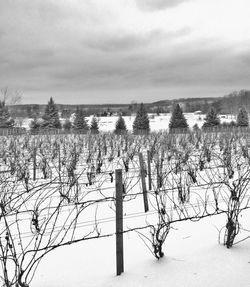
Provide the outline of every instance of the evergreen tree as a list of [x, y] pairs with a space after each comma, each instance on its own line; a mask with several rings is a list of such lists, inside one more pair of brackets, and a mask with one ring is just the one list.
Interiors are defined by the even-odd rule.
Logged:
[[242, 107], [239, 111], [238, 115], [237, 116], [237, 126], [244, 127], [248, 127], [249, 125], [248, 115], [245, 109], [243, 108]]
[[126, 125], [123, 117], [120, 115], [116, 123], [114, 132], [116, 135], [125, 134], [127, 131]]
[[75, 115], [75, 120], [74, 118], [73, 126], [74, 130], [78, 130], [85, 131], [87, 132], [89, 129], [84, 113], [82, 109], [77, 108]]
[[133, 124], [133, 133], [136, 134], [145, 134], [149, 133], [150, 130], [149, 121], [148, 115], [144, 107], [143, 103], [142, 102], [137, 112], [136, 117]]
[[67, 118], [63, 125], [63, 129], [68, 131], [71, 130], [72, 126], [72, 124], [70, 120], [68, 119]]
[[60, 129], [61, 127], [61, 123], [60, 123], [58, 111], [55, 103], [54, 102], [53, 98], [51, 97], [45, 109], [45, 112], [42, 118], [43, 118], [43, 127], [46, 128], [53, 128]]
[[40, 120], [36, 119], [38, 118], [36, 117], [31, 121], [29, 127], [30, 125], [30, 130], [33, 131], [37, 131], [42, 128], [42, 123], [38, 121]]
[[220, 124], [220, 120], [215, 109], [216, 108], [211, 107], [208, 112], [206, 116], [205, 121], [203, 125], [203, 128], [207, 128], [218, 127]]
[[169, 128], [170, 130], [177, 129], [187, 129], [188, 127], [187, 121], [179, 104], [176, 104], [173, 109], [172, 114], [170, 119]]
[[15, 123], [14, 119], [10, 116], [7, 106], [5, 105], [5, 101], [0, 101], [0, 128], [13, 128]]
[[95, 116], [92, 118], [92, 119], [90, 127], [91, 134], [98, 134], [99, 132], [98, 122]]

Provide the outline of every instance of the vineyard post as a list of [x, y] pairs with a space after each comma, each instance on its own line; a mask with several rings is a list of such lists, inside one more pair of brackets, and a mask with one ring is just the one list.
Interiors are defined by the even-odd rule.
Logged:
[[148, 185], [150, 191], [152, 189], [152, 185], [151, 172], [151, 155], [150, 151], [147, 151], [147, 156], [148, 172]]
[[17, 137], [15, 137], [14, 146], [14, 161], [16, 165], [17, 159], [17, 144], [16, 146]]
[[77, 159], [77, 150], [76, 143], [74, 143], [74, 150], [75, 162]]
[[142, 153], [139, 153], [139, 160], [140, 168], [141, 178], [143, 194], [144, 205], [144, 209], [146, 213], [147, 212], [149, 208], [148, 207], [148, 202], [147, 193], [145, 177], [145, 171], [144, 166], [143, 157]]
[[116, 179], [116, 270], [117, 270], [116, 274], [119, 275], [123, 272], [124, 272], [124, 266], [123, 245], [123, 194], [122, 173], [122, 169], [118, 169], [115, 171]]
[[59, 176], [61, 176], [61, 152], [60, 151], [61, 147], [59, 143], [58, 148], [58, 164]]
[[33, 180], [36, 180], [36, 146], [34, 143], [33, 156]]

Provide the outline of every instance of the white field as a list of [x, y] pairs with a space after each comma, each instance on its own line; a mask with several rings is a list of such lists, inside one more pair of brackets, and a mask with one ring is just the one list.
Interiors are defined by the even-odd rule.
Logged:
[[[250, 275], [249, 269], [250, 265], [250, 239], [236, 245], [232, 249], [228, 249], [218, 242], [219, 231], [226, 225], [226, 215], [218, 215], [195, 222], [185, 221], [173, 225], [165, 242], [163, 250], [166, 256], [158, 261], [152, 255], [136, 232], [131, 232], [124, 234], [124, 240], [125, 272], [120, 276], [115, 276], [116, 270], [115, 236], [102, 239], [95, 239], [60, 248], [52, 252], [43, 259], [30, 286], [39, 287], [71, 287], [75, 286], [82, 287], [143, 287], [164, 286], [179, 287], [198, 286], [207, 287], [232, 287], [236, 286], [249, 287]], [[143, 211], [143, 203], [141, 195], [134, 199], [124, 203], [124, 230], [137, 226], [144, 226], [155, 221], [154, 202], [154, 196], [150, 200], [150, 210], [146, 215]], [[112, 219], [98, 225], [103, 234], [115, 232], [114, 204], [100, 204], [96, 216], [98, 222], [106, 218]], [[81, 216], [80, 221], [88, 222], [93, 220], [96, 208], [88, 208]], [[249, 211], [244, 211], [239, 219], [244, 229], [249, 229]], [[195, 205], [197, 192], [203, 199], [205, 190], [197, 189], [191, 195], [190, 201]], [[77, 228], [77, 234], [85, 235], [91, 227], [88, 225]], [[242, 231], [236, 238], [236, 242], [248, 236], [248, 232]], [[140, 216], [126, 217], [132, 213], [140, 213]], [[106, 196], [110, 195], [110, 189], [102, 193]], [[212, 193], [208, 192], [208, 201], [212, 200]], [[220, 242], [223, 241], [224, 230], [222, 230]], [[141, 188], [139, 183], [134, 191]], [[149, 235], [149, 229], [143, 233]], [[96, 194], [90, 194], [91, 199]], [[109, 187], [115, 186], [110, 183]], [[192, 214], [192, 208], [189, 213]]]
[[[153, 114], [149, 114], [150, 122], [150, 130], [152, 131], [156, 131], [167, 130], [169, 125], [171, 114], [162, 114], [158, 116]], [[98, 117], [99, 123], [99, 127], [100, 131], [107, 132], [113, 131], [115, 127], [115, 124], [118, 118], [118, 116], [112, 116], [110, 117]], [[201, 115], [197, 115], [193, 113], [184, 113], [185, 116], [187, 120], [189, 127], [192, 128], [196, 122], [200, 128], [203, 124], [206, 116], [205, 114]], [[135, 117], [136, 116], [124, 116], [124, 119], [128, 130], [132, 132], [132, 127]], [[221, 122], [230, 122], [235, 119], [235, 117], [230, 115], [220, 115]], [[25, 119], [23, 122], [22, 126], [27, 129], [29, 129], [29, 125], [32, 120], [33, 119]], [[92, 116], [88, 117], [86, 117], [86, 118], [89, 124], [91, 122]], [[65, 119], [61, 119], [62, 123], [66, 120]]]
[[[250, 281], [250, 274], [249, 270], [250, 266], [250, 240], [243, 241], [231, 249], [218, 244], [218, 231], [225, 223], [226, 217], [221, 215], [205, 219], [199, 222], [192, 222], [188, 221], [174, 225], [168, 236], [164, 247], [165, 257], [158, 261], [154, 259], [146, 247], [136, 233], [130, 233], [124, 236], [125, 264], [125, 272], [120, 276], [115, 276], [115, 237], [88, 241], [80, 243], [76, 245], [56, 250], [46, 257], [39, 267], [31, 286], [40, 287], [74, 287], [72, 286], [85, 287], [162, 287], [168, 286], [175, 287], [233, 287], [237, 286], [244, 287], [249, 287]], [[249, 228], [249, 217], [250, 213], [246, 211], [241, 219], [245, 226]], [[247, 234], [242, 234], [242, 236], [247, 236]]]
[[[124, 235], [125, 272], [120, 276], [116, 277], [115, 252], [115, 236], [105, 238], [86, 241], [70, 246], [63, 247], [53, 251], [42, 260], [30, 285], [36, 287], [74, 287], [123, 287], [127, 286], [136, 287], [151, 287], [155, 286], [188, 287], [198, 286], [211, 287], [233, 287], [237, 286], [244, 287], [250, 287], [250, 277], [250, 239], [242, 242], [230, 249], [218, 243], [219, 230], [226, 224], [226, 215], [220, 215], [207, 218], [197, 222], [186, 221], [173, 225], [167, 238], [163, 250], [166, 256], [157, 262], [136, 232], [131, 232]], [[126, 213], [138, 212], [143, 213], [142, 197], [130, 203], [128, 209], [124, 209], [124, 229], [132, 227], [136, 224], [151, 220], [152, 205], [149, 214], [144, 214], [139, 218], [126, 219]], [[97, 214], [97, 219], [100, 220], [104, 217], [114, 217], [109, 222], [99, 225], [103, 232], [107, 231], [115, 232], [114, 210], [107, 208], [104, 214], [100, 208]], [[250, 231], [249, 222], [250, 211], [243, 212], [239, 220], [243, 228]], [[82, 222], [92, 220], [95, 210], [83, 214]], [[236, 242], [248, 236], [248, 231], [243, 231], [236, 238]], [[79, 228], [76, 232], [86, 234], [84, 228]], [[107, 122], [111, 118], [102, 118]], [[111, 122], [105, 124], [110, 127]], [[159, 116], [156, 122], [161, 120]], [[117, 121], [114, 116], [112, 120]]]

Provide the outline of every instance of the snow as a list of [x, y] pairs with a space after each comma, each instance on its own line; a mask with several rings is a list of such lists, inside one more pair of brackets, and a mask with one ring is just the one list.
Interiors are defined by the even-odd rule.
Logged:
[[[149, 114], [150, 126], [151, 131], [159, 131], [168, 129], [169, 124], [171, 115], [170, 113], [168, 114], [160, 114], [162, 115]], [[98, 117], [99, 126], [99, 130], [105, 132], [109, 132], [114, 130], [116, 121], [120, 117], [116, 116], [112, 116], [108, 117]], [[184, 115], [190, 128], [192, 128], [196, 122], [200, 128], [203, 125], [206, 114], [184, 113]], [[123, 116], [128, 130], [132, 132], [133, 121], [134, 123], [135, 116]], [[225, 122], [229, 123], [233, 120], [236, 120], [235, 116], [224, 115], [220, 115], [221, 123]], [[31, 118], [27, 118], [23, 120], [22, 127], [29, 129], [29, 125], [32, 120]], [[92, 116], [86, 118], [89, 125], [92, 119]], [[64, 123], [65, 119], [61, 117], [61, 122]]]
[[[250, 240], [244, 241], [230, 249], [218, 243], [218, 232], [227, 222], [224, 214], [203, 219], [198, 222], [185, 221], [177, 224], [173, 224], [164, 246], [164, 259], [156, 260], [135, 231], [124, 235], [125, 272], [120, 276], [116, 276], [115, 247], [115, 236], [101, 239], [89, 240], [70, 246], [60, 248], [45, 256], [38, 268], [31, 285], [35, 287], [71, 287], [75, 286], [80, 287], [151, 287], [155, 286], [160, 287], [166, 286], [175, 287], [193, 287], [197, 286], [207, 287], [211, 286], [216, 287], [233, 287], [237, 286], [248, 287], [250, 280]], [[150, 117], [150, 125], [151, 131], [156, 131], [167, 129], [171, 114]], [[112, 131], [118, 117], [99, 117], [100, 131]], [[190, 128], [196, 123], [201, 127], [206, 115], [185, 114]], [[243, 211], [240, 221], [245, 229], [250, 229], [247, 219], [250, 215], [250, 211]], [[114, 221], [100, 225], [102, 229], [116, 230]], [[128, 129], [132, 131], [133, 117], [124, 117]], [[249, 235], [245, 232], [236, 237], [236, 241]], [[222, 117], [222, 121], [231, 122], [231, 117]], [[142, 206], [138, 204], [138, 209], [133, 211], [142, 211]], [[131, 220], [124, 222], [125, 226], [131, 224]], [[90, 218], [86, 215], [86, 222]], [[99, 214], [100, 218], [105, 215]]]
[[[237, 286], [248, 287], [250, 280], [250, 256], [249, 252], [250, 244], [250, 240], [242, 242], [230, 249], [218, 244], [218, 232], [217, 228], [224, 226], [226, 219], [224, 215], [204, 219], [198, 222], [193, 222], [187, 221], [173, 225], [174, 229], [171, 229], [164, 246], [165, 257], [158, 261], [154, 258], [135, 232], [124, 235], [125, 265], [125, 272], [120, 276], [115, 276], [115, 237], [86, 241], [72, 246], [59, 249], [47, 256], [38, 269], [32, 285], [36, 287], [52, 287], [56, 286], [65, 287], [77, 286], [82, 287], [86, 286], [91, 287], [151, 287], [155, 286], [159, 287], [168, 286], [174, 287], [197, 286], [207, 287], [211, 286], [216, 287], [232, 287]], [[242, 221], [250, 215], [248, 211], [244, 211]], [[250, 225], [246, 221], [244, 224]]]
[[[31, 286], [38, 287], [44, 286], [49, 287], [74, 287], [128, 287], [163, 287], [167, 286], [176, 287], [224, 287], [248, 287], [250, 280], [250, 240], [243, 241], [229, 249], [218, 242], [219, 231], [226, 225], [226, 215], [217, 215], [194, 222], [189, 220], [173, 224], [163, 248], [165, 255], [160, 261], [155, 259], [136, 232], [131, 232], [124, 234], [124, 240], [125, 272], [120, 276], [116, 276], [116, 263], [115, 236], [102, 239], [95, 239], [57, 249], [44, 258], [38, 268]], [[131, 206], [124, 209], [124, 213], [139, 212], [143, 211], [142, 198], [130, 201]], [[144, 223], [151, 220], [151, 215], [146, 214], [139, 219], [133, 218], [128, 220], [124, 219], [124, 228], [135, 226], [141, 219]], [[245, 210], [239, 220], [245, 229], [250, 229], [248, 219], [250, 215], [250, 210]], [[99, 226], [104, 233], [108, 230], [114, 232], [115, 228], [115, 219]], [[98, 212], [97, 219], [114, 216], [113, 211], [109, 209], [108, 213]], [[248, 232], [243, 232], [236, 237], [236, 241], [248, 236]], [[90, 219], [87, 213], [85, 221]], [[81, 228], [79, 232], [85, 233]], [[136, 205], [132, 205], [136, 200]]]
[[[152, 131], [156, 131], [167, 130], [170, 122], [171, 115], [170, 113], [168, 114], [157, 115], [153, 114], [149, 114], [150, 126], [150, 130]], [[115, 124], [118, 118], [118, 116], [113, 116], [109, 117], [100, 117], [98, 118], [99, 122], [100, 131], [113, 131], [115, 127]], [[200, 114], [198, 115], [194, 113], [184, 113], [184, 115], [190, 128], [191, 128], [197, 123], [200, 128], [203, 124], [206, 116], [205, 114]], [[124, 118], [128, 131], [132, 131], [132, 127], [135, 117], [136, 116], [125, 116], [122, 118]], [[221, 123], [226, 122], [231, 122], [232, 120], [236, 120], [234, 116], [233, 117], [226, 115], [220, 115]], [[86, 118], [90, 124], [91, 121], [91, 117]]]

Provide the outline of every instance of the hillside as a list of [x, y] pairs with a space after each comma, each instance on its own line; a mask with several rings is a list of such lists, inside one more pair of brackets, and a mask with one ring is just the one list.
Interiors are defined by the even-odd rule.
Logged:
[[[144, 104], [148, 112], [154, 112], [158, 113], [171, 112], [172, 106], [176, 103], [180, 104], [184, 112], [190, 112], [201, 111], [205, 114], [212, 105], [219, 113], [228, 114], [237, 114], [239, 108], [243, 106], [250, 112], [250, 91], [242, 90], [222, 97], [218, 97], [182, 98], [169, 100], [169, 99], [162, 100]], [[69, 117], [76, 109], [78, 107], [82, 108], [85, 112], [87, 116], [94, 114], [101, 116], [106, 116], [115, 113], [121, 113], [124, 115], [130, 115], [135, 113], [138, 107], [138, 103], [134, 101], [134, 102], [126, 104], [89, 104], [73, 105], [57, 104], [58, 109], [64, 117]], [[22, 105], [9, 106], [9, 109], [12, 114], [17, 117], [32, 117], [42, 115], [46, 105], [30, 104], [24, 104]]]

